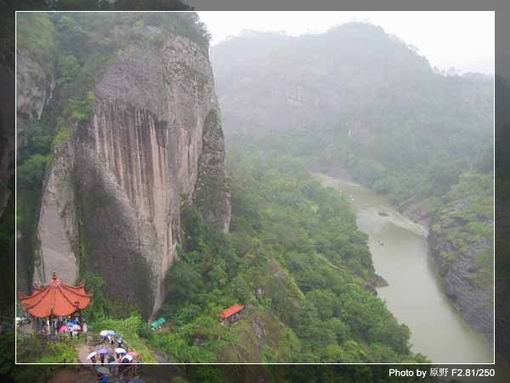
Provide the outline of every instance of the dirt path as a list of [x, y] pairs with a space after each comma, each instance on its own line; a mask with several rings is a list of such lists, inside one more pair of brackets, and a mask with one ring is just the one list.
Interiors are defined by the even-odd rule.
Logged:
[[91, 363], [90, 360], [87, 360], [87, 356], [93, 351], [96, 349], [95, 347], [87, 344], [79, 344], [77, 348], [77, 352], [79, 359], [80, 363]]

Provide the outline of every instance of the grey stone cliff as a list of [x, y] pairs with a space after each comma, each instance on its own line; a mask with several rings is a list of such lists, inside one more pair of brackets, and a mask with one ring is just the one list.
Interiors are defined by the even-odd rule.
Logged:
[[176, 247], [180, 240], [180, 208], [183, 203], [195, 204], [206, 221], [227, 232], [230, 224], [230, 205], [224, 165], [224, 149], [219, 108], [214, 89], [214, 83], [208, 56], [198, 45], [185, 37], [171, 36], [161, 47], [139, 44], [133, 44], [124, 49], [106, 69], [93, 89], [93, 111], [91, 117], [73, 127], [73, 138], [55, 149], [55, 158], [46, 178], [37, 233], [38, 249], [34, 274], [41, 283], [46, 281], [54, 268], [66, 282], [74, 283], [81, 268], [101, 274], [109, 295], [138, 306], [146, 317], [151, 316], [159, 309], [164, 297], [164, 280], [167, 272], [177, 255]]
[[[492, 275], [489, 281], [480, 281], [480, 267], [477, 263], [477, 257], [486, 252], [493, 252], [492, 238], [489, 240], [485, 239], [471, 242], [465, 247], [460, 248], [455, 242], [448, 238], [448, 232], [453, 228], [466, 224], [460, 218], [452, 218], [448, 220], [443, 220], [440, 224], [433, 220], [428, 239], [434, 260], [441, 278], [442, 285], [446, 294], [456, 309], [470, 326], [484, 335], [488, 344], [493, 348], [494, 314], [494, 293]], [[463, 209], [465, 201], [460, 200], [447, 206], [445, 211], [452, 216], [458, 211]]]

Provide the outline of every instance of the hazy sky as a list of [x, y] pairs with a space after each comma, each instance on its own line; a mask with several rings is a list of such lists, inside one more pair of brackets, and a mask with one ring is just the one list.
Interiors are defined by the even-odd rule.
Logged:
[[426, 57], [432, 65], [442, 69], [454, 67], [461, 72], [474, 71], [493, 74], [494, 70], [494, 15], [493, 11], [473, 12], [310, 12], [205, 12], [197, 12], [212, 34], [212, 45], [232, 36], [239, 35], [243, 30], [280, 31], [293, 35], [324, 32], [334, 26], [351, 21], [367, 21], [383, 27], [386, 32], [397, 36], [406, 42], [417, 47], [420, 53]]

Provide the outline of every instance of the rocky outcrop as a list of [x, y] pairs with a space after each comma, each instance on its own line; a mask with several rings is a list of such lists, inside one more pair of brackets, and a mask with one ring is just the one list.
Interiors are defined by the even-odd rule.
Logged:
[[[434, 217], [428, 239], [432, 254], [439, 272], [444, 290], [456, 309], [470, 326], [484, 335], [489, 345], [493, 348], [494, 314], [492, 259], [493, 246], [491, 234], [487, 238], [474, 235], [462, 235], [468, 223], [458, 216], [465, 208], [466, 200], [460, 200], [447, 205], [441, 212], [441, 214]], [[490, 220], [486, 224], [493, 228]]]
[[17, 111], [19, 116], [37, 120], [41, 117], [44, 107], [48, 104], [52, 97], [53, 91], [55, 87], [55, 81], [51, 69], [47, 67], [43, 68], [39, 62], [33, 58], [27, 50], [22, 49], [18, 49], [17, 54], [17, 69], [19, 73], [17, 80], [18, 84], [17, 101]]
[[55, 159], [48, 172], [42, 198], [36, 238], [36, 244], [34, 258], [34, 269], [33, 282], [37, 284], [44, 284], [51, 280], [53, 271], [58, 271], [59, 278], [66, 283], [75, 284], [78, 274], [78, 228], [73, 181], [74, 156], [72, 144], [68, 142], [64, 142], [53, 150]]
[[226, 187], [225, 182], [224, 170], [221, 164], [223, 164], [225, 155], [224, 150], [224, 141], [220, 117], [217, 110], [211, 110], [205, 119], [202, 143], [203, 150], [199, 159], [198, 174], [197, 182], [193, 196], [193, 201], [200, 211], [203, 218], [207, 221], [214, 224], [225, 232], [229, 230], [231, 208], [229, 195], [225, 198]]
[[[224, 165], [224, 149], [219, 108], [214, 90], [214, 83], [208, 57], [198, 45], [185, 37], [169, 35], [161, 46], [134, 43], [127, 47], [105, 69], [89, 98], [91, 115], [78, 123], [69, 142], [55, 153], [56, 158], [47, 177], [39, 222], [38, 239], [40, 243], [38, 273], [42, 282], [54, 268], [65, 279], [75, 277], [79, 267], [103, 275], [108, 295], [137, 305], [145, 316], [150, 316], [159, 308], [164, 298], [163, 283], [167, 271], [176, 257], [176, 247], [180, 240], [180, 207], [185, 202], [195, 204], [206, 221], [227, 232], [230, 221], [230, 205]], [[157, 27], [150, 27], [151, 34], [158, 33]]]
[[[43, 57], [25, 47], [17, 47], [17, 83], [16, 128], [17, 150], [22, 150], [30, 144], [30, 136], [39, 124], [42, 116], [47, 110], [53, 98], [56, 84], [55, 79], [54, 62], [44, 62]], [[51, 261], [46, 264], [47, 271], [40, 255], [41, 251], [35, 251], [39, 254], [34, 254], [34, 243], [43, 243], [44, 248], [50, 251], [58, 251], [66, 240], [64, 237], [59, 237], [54, 244], [50, 244], [56, 238], [46, 237], [44, 230], [34, 236], [33, 232], [28, 233], [16, 232], [17, 248], [16, 255], [18, 264], [17, 271], [17, 276], [18, 287], [22, 290], [28, 290], [33, 282], [40, 283], [44, 281], [46, 277], [51, 277], [51, 270], [55, 265]], [[58, 183], [55, 178], [55, 174], [52, 170], [48, 175], [48, 192], [41, 198], [54, 209], [59, 209], [57, 205], [59, 196]], [[2, 169], [6, 169], [14, 156], [14, 134], [7, 138], [7, 144], [0, 160]], [[50, 218], [45, 207], [44, 211], [44, 219], [48, 224], [53, 225], [56, 217]], [[65, 271], [65, 282], [74, 282], [74, 272]], [[10, 173], [0, 179], [0, 190], [4, 185], [5, 180], [9, 179]], [[25, 190], [24, 193], [37, 193], [39, 191]], [[61, 161], [57, 160], [57, 168], [61, 167]], [[0, 200], [0, 208], [4, 202]], [[39, 201], [33, 204], [39, 206]], [[38, 215], [34, 212], [34, 218]], [[60, 226], [57, 230], [62, 230]], [[68, 271], [68, 267], [63, 267]]]

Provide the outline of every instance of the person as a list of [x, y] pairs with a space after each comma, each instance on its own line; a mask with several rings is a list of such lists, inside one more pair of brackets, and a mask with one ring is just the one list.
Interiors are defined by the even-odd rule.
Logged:
[[119, 370], [119, 374], [124, 373], [129, 368], [130, 360], [125, 356], [121, 356], [120, 361]]
[[95, 365], [97, 361], [96, 358], [96, 357], [94, 354], [90, 359], [93, 365]]
[[37, 333], [43, 333], [44, 331], [44, 323], [42, 319], [38, 318], [37, 317], [35, 324], [36, 322], [36, 328]]
[[107, 376], [103, 374], [98, 372], [97, 375], [97, 379], [99, 382], [100, 383], [109, 383], [109, 380]]
[[88, 331], [88, 329], [87, 325], [85, 321], [83, 321], [82, 330], [83, 334], [86, 335]]
[[100, 359], [101, 365], [104, 365], [105, 358], [105, 354], [103, 353], [100, 354]]

